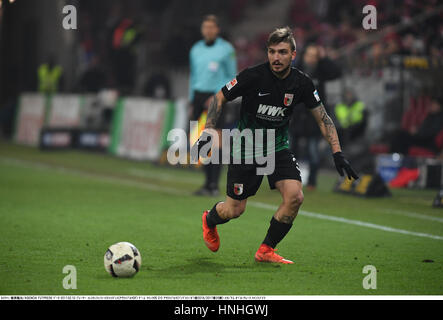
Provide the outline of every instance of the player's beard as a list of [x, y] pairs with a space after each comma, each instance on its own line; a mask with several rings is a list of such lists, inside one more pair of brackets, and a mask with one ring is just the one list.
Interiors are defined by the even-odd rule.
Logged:
[[288, 71], [291, 65], [289, 63], [288, 66], [285, 68], [279, 71], [275, 71], [273, 67], [272, 66], [271, 64], [271, 69], [272, 71], [277, 77], [282, 78]]

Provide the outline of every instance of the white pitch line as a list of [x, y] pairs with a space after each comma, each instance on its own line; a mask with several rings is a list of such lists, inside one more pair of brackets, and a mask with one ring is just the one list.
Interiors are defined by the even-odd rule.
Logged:
[[433, 216], [425, 215], [413, 212], [404, 211], [396, 210], [382, 210], [383, 213], [390, 214], [399, 215], [414, 218], [425, 220], [433, 221], [441, 223], [443, 223], [443, 218]]
[[156, 179], [164, 181], [170, 181], [174, 179], [174, 180], [182, 182], [196, 184], [200, 184], [202, 180], [203, 179], [196, 177], [198, 176], [193, 177], [185, 176], [186, 177], [177, 176], [177, 174], [173, 173], [168, 173], [155, 171], [155, 172], [138, 169], [132, 168], [131, 168], [126, 171], [131, 175], [136, 176], [138, 177]]
[[[77, 170], [69, 169], [59, 166], [54, 166], [36, 162], [26, 161], [18, 159], [5, 157], [0, 156], [2, 162], [28, 167], [47, 170], [56, 170], [60, 172], [75, 174], [90, 178], [94, 178], [101, 181], [118, 184], [123, 184], [129, 186], [158, 191], [178, 195], [185, 196], [190, 195], [181, 190], [167, 187], [163, 187], [145, 182], [136, 182], [128, 179], [104, 176], [99, 174], [93, 174]], [[384, 226], [357, 220], [318, 213], [300, 210], [299, 214], [309, 217], [324, 220], [332, 221], [374, 229], [395, 233], [433, 239], [436, 240], [443, 240], [443, 236], [434, 235], [430, 234], [411, 231]], [[248, 204], [257, 208], [265, 209], [273, 211], [277, 210], [279, 206], [253, 201], [248, 201]]]
[[[430, 234], [411, 231], [375, 224], [362, 221], [333, 216], [324, 214], [300, 210], [299, 213], [301, 215], [319, 219], [332, 221], [339, 222], [347, 224], [356, 225], [369, 228], [390, 232], [429, 238], [437, 240], [443, 240], [443, 236], [434, 235]], [[264, 209], [268, 209], [275, 212], [278, 208], [278, 206], [271, 205], [259, 202], [250, 201], [248, 204], [260, 208]]]
[[91, 173], [79, 170], [67, 168], [62, 166], [56, 166], [42, 163], [23, 160], [12, 158], [4, 157], [0, 156], [0, 160], [5, 163], [8, 163], [14, 165], [19, 165], [26, 168], [31, 168], [43, 170], [49, 170], [58, 172], [71, 174], [78, 175], [83, 177], [97, 180], [103, 182], [107, 182], [132, 187], [136, 187], [152, 191], [162, 192], [171, 194], [180, 195], [185, 195], [187, 194], [175, 188], [166, 187], [148, 183], [135, 181], [134, 180], [114, 177], [110, 177], [99, 174]]

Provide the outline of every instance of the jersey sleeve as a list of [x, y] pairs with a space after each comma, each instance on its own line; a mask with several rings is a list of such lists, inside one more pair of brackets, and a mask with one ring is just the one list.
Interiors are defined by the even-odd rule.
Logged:
[[307, 81], [302, 94], [302, 102], [304, 103], [305, 107], [309, 109], [313, 109], [322, 104], [320, 97], [317, 90], [314, 85], [311, 79], [307, 78]]
[[246, 69], [241, 72], [233, 79], [226, 84], [221, 90], [228, 101], [231, 101], [238, 97], [242, 96], [249, 90], [253, 87], [255, 82], [255, 78], [252, 72], [248, 69]]

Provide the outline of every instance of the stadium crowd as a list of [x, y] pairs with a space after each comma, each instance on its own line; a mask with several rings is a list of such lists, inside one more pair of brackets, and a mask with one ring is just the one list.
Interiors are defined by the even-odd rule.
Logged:
[[[224, 27], [222, 36], [232, 43], [236, 50], [238, 71], [264, 61], [266, 52], [263, 46], [268, 33], [255, 33], [252, 29], [249, 35], [229, 31], [246, 18], [249, 7], [265, 7], [267, 2], [263, 0], [240, 0], [214, 1], [209, 4], [203, 0], [195, 0], [190, 3], [175, 0], [155, 1], [137, 1], [125, 2], [114, 0], [109, 5], [109, 1], [79, 2], [79, 28], [75, 38], [78, 43], [76, 65], [76, 78], [74, 86], [59, 85], [59, 91], [72, 92], [97, 92], [104, 88], [116, 88], [120, 94], [138, 94], [163, 98], [172, 98], [171, 79], [162, 70], [186, 70], [189, 66], [189, 49], [200, 37], [199, 23], [202, 16], [210, 10], [218, 15]], [[383, 66], [392, 63], [392, 57], [400, 55], [422, 57], [427, 60], [410, 60], [411, 64], [422, 64], [428, 68], [433, 65], [443, 65], [443, 11], [435, 9], [442, 7], [439, 0], [395, 0], [391, 1], [369, 0], [352, 0], [344, 2], [337, 0], [290, 0], [286, 18], [281, 23], [292, 26], [296, 41], [298, 54], [294, 65], [300, 65], [306, 49], [310, 44], [315, 44], [321, 57], [330, 59], [340, 67], [342, 75], [351, 72], [361, 75], [381, 74]], [[428, 108], [429, 92], [424, 92], [404, 101], [404, 109], [414, 109], [402, 117], [405, 118], [412, 114], [421, 113], [416, 119], [424, 119]], [[377, 30], [364, 30], [362, 26], [362, 8], [367, 4], [377, 7]]]
[[[389, 57], [396, 54], [403, 55], [426, 56], [434, 63], [441, 63], [443, 56], [443, 14], [432, 15], [424, 21], [411, 22], [415, 17], [432, 12], [439, 4], [439, 0], [411, 0], [405, 1], [353, 0], [345, 2], [334, 0], [318, 0], [314, 1], [298, 0], [292, 2], [284, 24], [292, 26], [297, 43], [298, 59], [308, 43], [315, 43], [324, 48], [326, 54], [331, 60], [351, 55], [355, 61], [355, 66], [366, 66], [370, 71], [389, 63]], [[81, 11], [80, 20], [82, 26], [80, 33], [79, 69], [82, 73], [91, 68], [105, 73], [107, 77], [100, 77], [100, 82], [128, 87], [133, 87], [136, 80], [136, 64], [141, 55], [146, 55], [145, 59], [155, 62], [157, 66], [168, 65], [184, 68], [188, 66], [188, 53], [191, 46], [199, 37], [199, 17], [195, 6], [176, 5], [178, 11], [184, 10], [190, 14], [171, 14], [169, 18], [175, 22], [166, 33], [157, 19], [166, 18], [164, 13], [166, 6], [175, 1], [166, 1], [158, 3], [147, 1], [141, 10], [136, 6], [123, 6], [117, 1], [105, 14], [97, 15], [98, 5], [89, 4]], [[239, 70], [262, 61], [265, 57], [263, 45], [266, 33], [252, 34], [246, 35], [238, 34], [231, 40], [236, 49]], [[213, 6], [225, 23], [234, 25], [241, 20], [248, 6], [262, 4], [263, 0], [243, 0], [239, 1], [227, 1], [225, 6]], [[369, 3], [377, 8], [377, 30], [368, 31], [363, 29], [362, 24], [363, 15], [362, 8]], [[361, 50], [356, 50], [357, 45], [365, 42], [370, 36], [379, 31], [383, 33], [377, 41], [368, 42], [367, 46], [361, 44]], [[139, 50], [139, 44], [149, 42], [149, 47], [143, 52]], [[193, 24], [191, 18], [196, 17]]]
[[[365, 62], [371, 67], [383, 66], [386, 62], [388, 57], [395, 54], [405, 55], [426, 56], [436, 63], [441, 63], [443, 56], [443, 14], [431, 15], [435, 8], [442, 3], [437, 0], [427, 0], [423, 1], [413, 0], [404, 1], [354, 0], [345, 2], [336, 0], [327, 1], [323, 0], [310, 1], [304, 0], [292, 1], [286, 23], [291, 26], [295, 26], [293, 30], [297, 43], [297, 50], [301, 53], [307, 44], [314, 42], [319, 45], [324, 47], [328, 56], [333, 59], [338, 58], [346, 52], [343, 48], [350, 50], [354, 49], [357, 43], [363, 42], [374, 32], [383, 31], [383, 35], [376, 41], [358, 51], [359, 65]], [[239, 64], [240, 68], [256, 63], [263, 59], [262, 46], [265, 34], [259, 34], [250, 41], [243, 37], [234, 40], [239, 56]], [[369, 32], [362, 27], [363, 14], [361, 9], [366, 5], [374, 5], [377, 9], [377, 29]], [[425, 21], [411, 22], [415, 17], [427, 14], [432, 16]], [[401, 30], [397, 31], [396, 26], [402, 26]]]

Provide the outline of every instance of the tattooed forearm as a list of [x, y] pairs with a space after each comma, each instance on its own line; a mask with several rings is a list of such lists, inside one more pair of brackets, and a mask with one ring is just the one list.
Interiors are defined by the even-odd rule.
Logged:
[[327, 113], [323, 105], [315, 109], [314, 117], [315, 117], [319, 125], [321, 131], [323, 135], [330, 145], [333, 151], [334, 152], [341, 151], [340, 143], [339, 140], [336, 128], [332, 120]]
[[340, 145], [336, 128], [332, 120], [327, 113], [324, 107], [320, 107], [322, 108], [321, 113], [322, 111], [322, 122], [324, 125], [324, 130], [323, 134], [325, 138], [329, 143], [333, 149], [340, 148]]
[[220, 116], [222, 109], [222, 103], [218, 100], [216, 95], [215, 94], [212, 100], [208, 109], [208, 113], [205, 128], [215, 128], [216, 123]]

